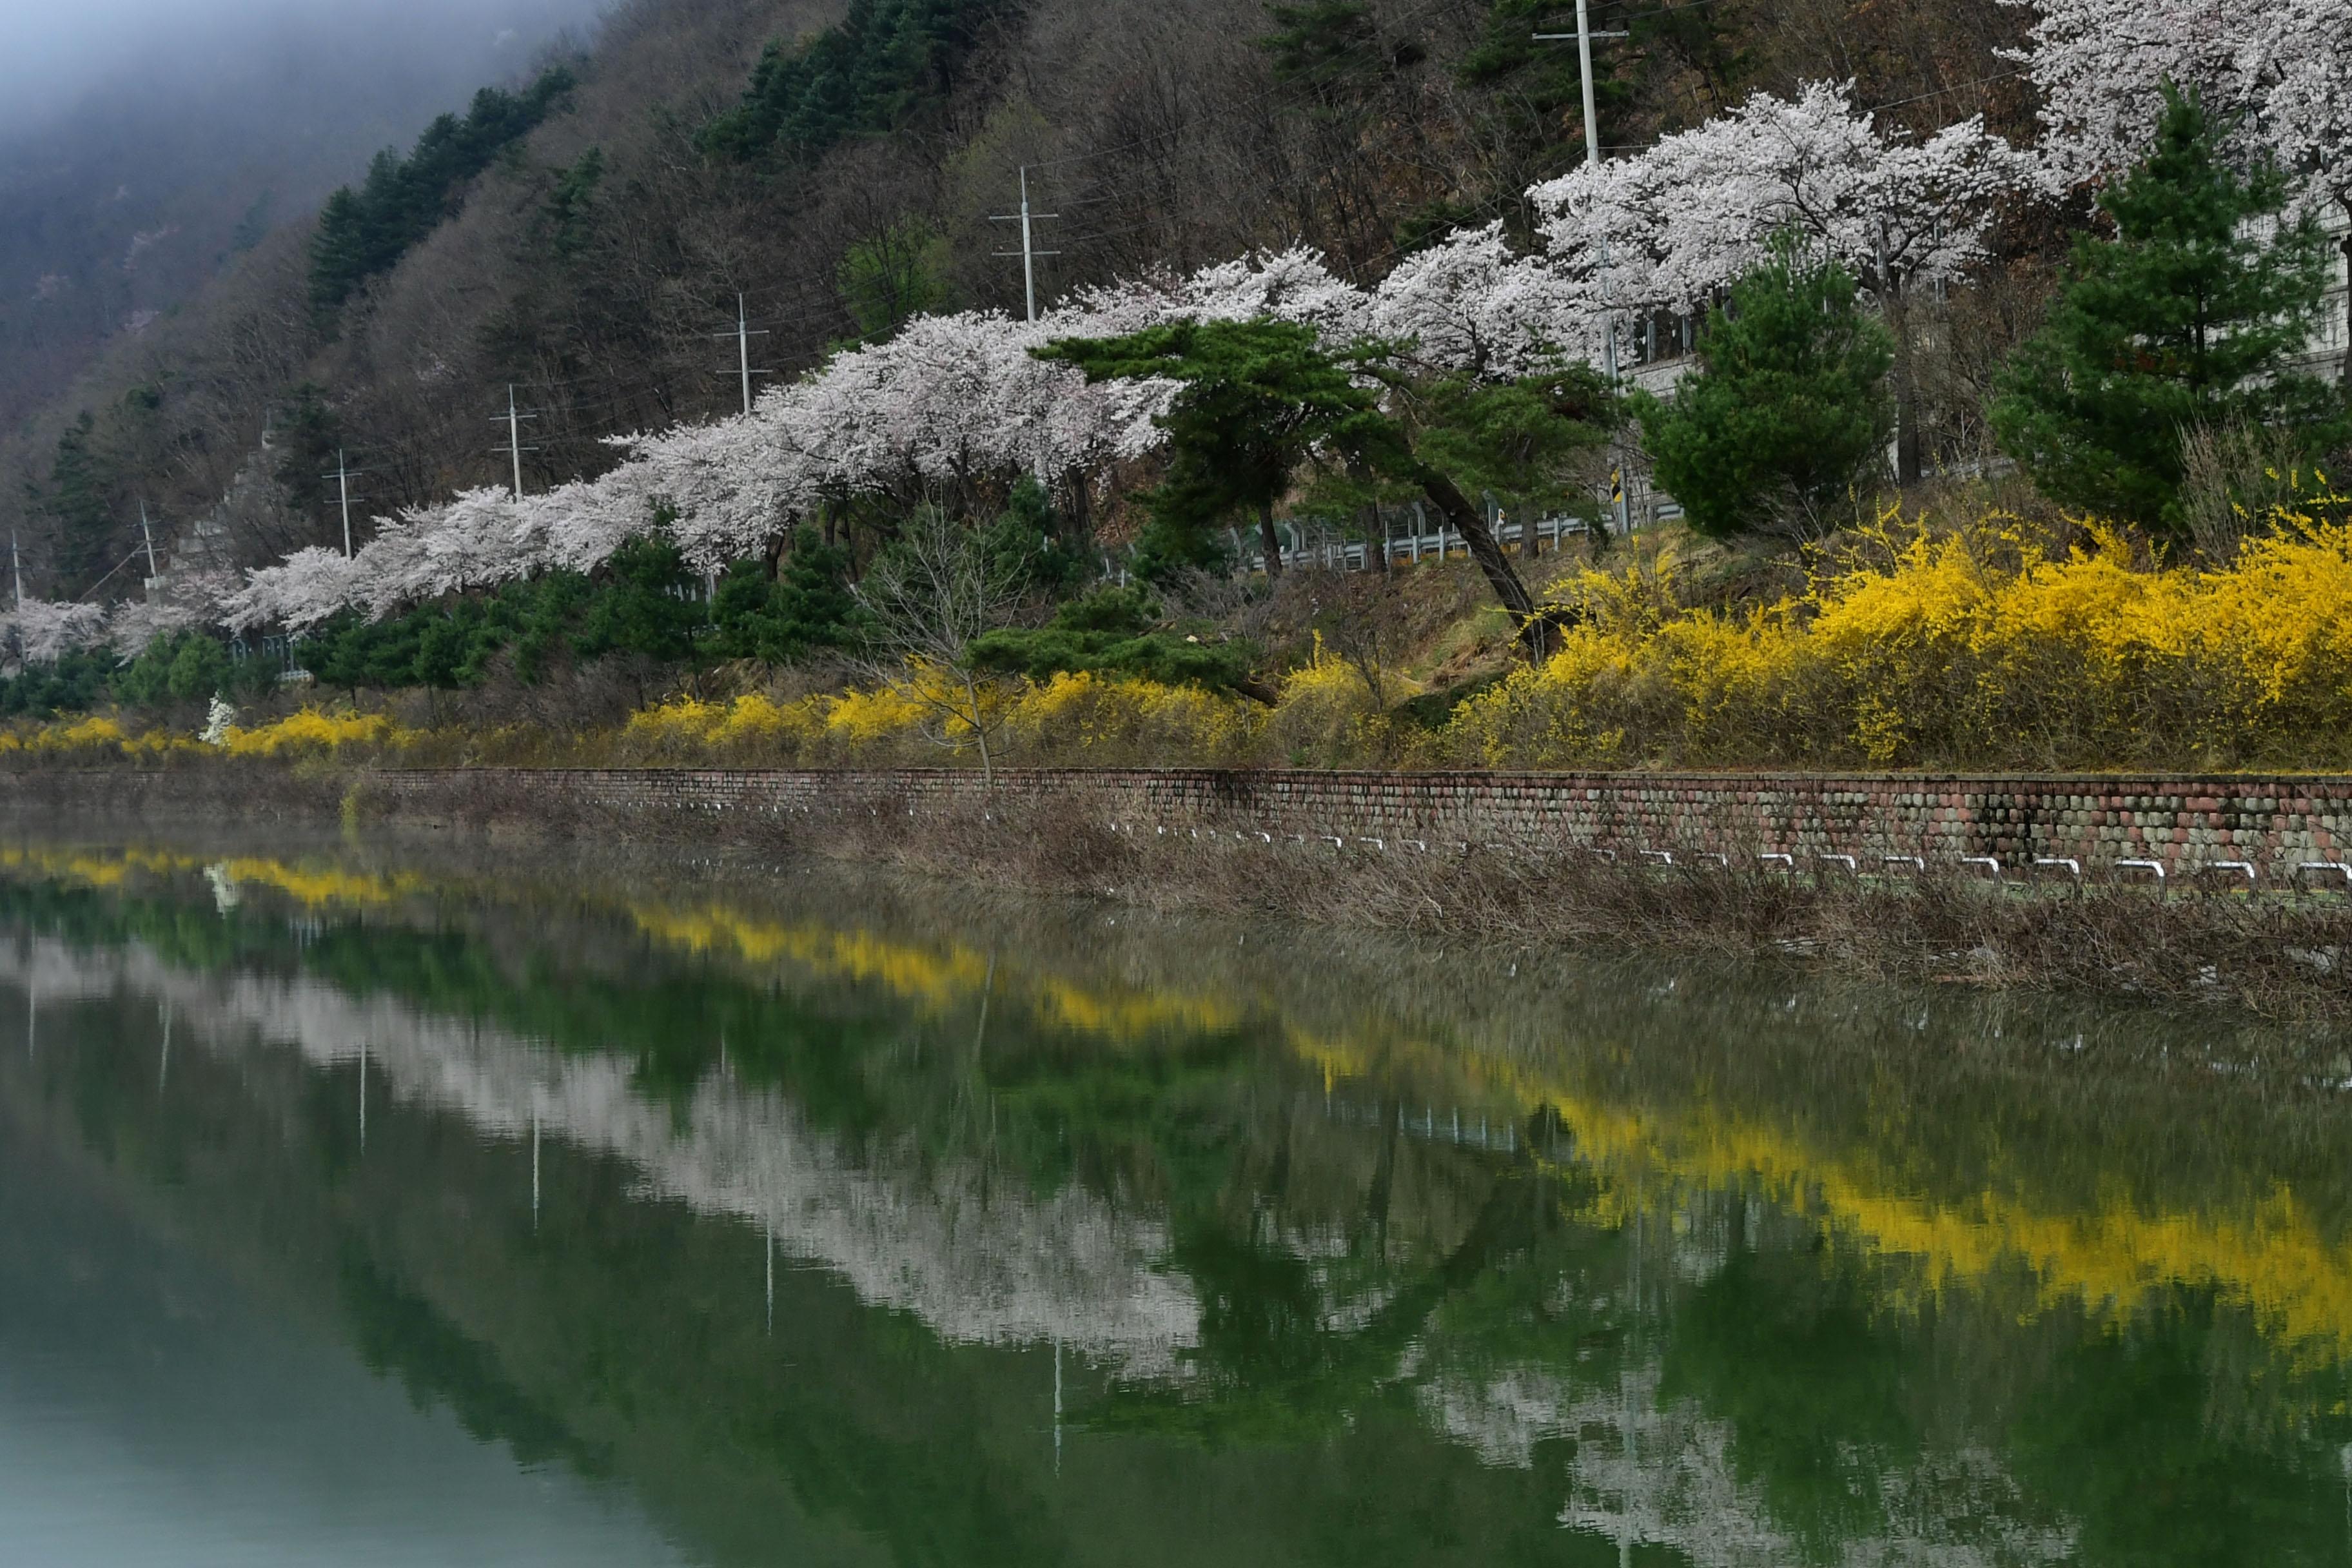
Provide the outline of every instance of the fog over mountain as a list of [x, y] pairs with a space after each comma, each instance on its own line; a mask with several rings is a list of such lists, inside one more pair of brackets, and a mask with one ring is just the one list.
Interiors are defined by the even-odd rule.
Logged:
[[142, 331], [278, 224], [308, 217], [327, 191], [358, 177], [377, 148], [407, 144], [436, 113], [461, 110], [477, 88], [521, 77], [555, 44], [586, 38], [607, 0], [83, 0], [72, 5], [0, 5], [7, 47], [0, 51], [0, 425], [11, 424], [68, 381], [110, 337]]
[[363, 69], [371, 64], [406, 77], [433, 72], [448, 80], [499, 68], [520, 69], [530, 53], [563, 28], [591, 22], [604, 7], [604, 0], [80, 0], [68, 6], [17, 2], [2, 7], [8, 47], [0, 53], [0, 131], [17, 132], [71, 108], [92, 93], [111, 97], [135, 92], [194, 101], [219, 100], [228, 89], [285, 85], [284, 72], [316, 67]]

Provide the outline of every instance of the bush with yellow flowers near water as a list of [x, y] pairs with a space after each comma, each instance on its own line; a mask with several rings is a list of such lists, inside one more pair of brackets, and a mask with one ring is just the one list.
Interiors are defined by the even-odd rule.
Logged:
[[1805, 592], [1737, 611], [1685, 605], [1673, 570], [1581, 574], [1555, 589], [1556, 603], [1574, 619], [1552, 660], [1513, 675], [1455, 711], [1443, 745], [1457, 760], [1496, 766], [1769, 765], [1836, 767], [2332, 768], [2352, 761], [2352, 523], [2308, 511], [2286, 516], [2225, 566], [2160, 565], [2131, 537], [2094, 524], [2061, 550], [2043, 531], [2004, 518], [1941, 536], [1889, 521], [1822, 564]]
[[[2276, 516], [2226, 564], [2165, 564], [2137, 537], [2091, 523], [2057, 532], [2000, 516], [1943, 532], [1889, 518], [1815, 562], [1802, 589], [1735, 609], [1704, 604], [1669, 551], [1641, 565], [1571, 573], [1550, 595], [1564, 623], [1556, 654], [1461, 703], [1433, 733], [1403, 718], [1397, 705], [1417, 689], [1317, 648], [1268, 704], [1192, 687], [1086, 672], [982, 684], [978, 702], [997, 759], [1024, 765], [1948, 768], [1962, 769], [2329, 769], [2352, 767], [2352, 500], [2328, 496]], [[618, 730], [573, 734], [407, 731], [387, 714], [309, 708], [266, 724], [223, 726], [217, 745], [101, 714], [0, 730], [0, 757], [22, 766], [162, 763], [196, 756], [350, 763], [446, 755], [561, 762], [866, 767], [978, 763], [959, 677], [916, 665], [875, 688], [780, 700], [759, 692], [719, 700], [684, 698], [638, 712]]]

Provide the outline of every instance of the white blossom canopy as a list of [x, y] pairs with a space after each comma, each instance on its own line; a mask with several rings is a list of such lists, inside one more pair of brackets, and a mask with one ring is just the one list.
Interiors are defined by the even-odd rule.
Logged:
[[2314, 181], [2315, 191], [2352, 208], [2352, 7], [2344, 0], [2009, 0], [2038, 11], [2029, 49], [2017, 54], [2042, 96], [2041, 174], [2047, 187], [2059, 191], [2104, 180], [2132, 165], [2145, 151], [2161, 110], [2164, 81], [2199, 89], [2209, 108], [2225, 118], [2241, 157], [2267, 153]]
[[2000, 199], [2026, 184], [2029, 161], [1971, 118], [1916, 143], [1880, 130], [1874, 115], [1852, 102], [1852, 84], [1812, 83], [1791, 100], [1759, 93], [1727, 114], [1629, 159], [1584, 167], [1533, 190], [1554, 257], [1596, 293], [1624, 309], [1696, 310], [1764, 259], [1775, 234], [1791, 230], [1882, 294], [1899, 293], [1915, 282], [1954, 280], [1983, 258], [1982, 241]]

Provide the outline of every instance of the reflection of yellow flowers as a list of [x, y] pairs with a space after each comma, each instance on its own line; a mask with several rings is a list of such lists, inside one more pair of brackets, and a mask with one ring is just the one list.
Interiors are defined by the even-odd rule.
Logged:
[[0, 870], [19, 871], [97, 889], [123, 887], [134, 872], [165, 876], [216, 869], [237, 885], [275, 889], [308, 907], [379, 907], [428, 889], [426, 879], [411, 873], [383, 875], [351, 872], [326, 863], [298, 864], [268, 858], [241, 857], [217, 861], [168, 851], [136, 849], [102, 853], [0, 847]]
[[[869, 932], [804, 924], [788, 926], [755, 920], [717, 905], [688, 910], [638, 904], [631, 911], [640, 929], [657, 941], [695, 952], [730, 952], [758, 967], [784, 963], [827, 976], [877, 984], [896, 995], [938, 1009], [968, 1003], [990, 984], [994, 967], [987, 956], [964, 945], [933, 949], [889, 941]], [[1166, 1031], [1218, 1032], [1236, 1026], [1242, 1015], [1216, 999], [1139, 990], [1087, 988], [1050, 975], [1017, 975], [1008, 970], [993, 982], [1023, 996], [1046, 1023], [1119, 1042]]]
[[[1530, 1062], [1416, 1040], [1372, 1041], [1292, 1028], [1290, 1049], [1318, 1070], [1328, 1088], [1385, 1067], [1421, 1066], [1433, 1079], [1469, 1076], [1473, 1088], [1516, 1101], [1526, 1113], [1549, 1108], [1575, 1131], [1578, 1149], [1603, 1178], [1587, 1217], [1607, 1224], [1688, 1193], [1759, 1185], [1877, 1253], [1921, 1258], [1929, 1289], [1986, 1283], [2001, 1268], [2022, 1263], [2040, 1278], [2044, 1302], [2080, 1301], [2094, 1310], [2128, 1310], [2172, 1280], [2209, 1284], [2250, 1305], [2269, 1332], [2290, 1343], [2352, 1352], [2352, 1255], [2332, 1245], [2288, 1190], [2238, 1214], [2145, 1214], [2124, 1201], [2084, 1214], [2047, 1213], [2018, 1195], [1989, 1191], [1958, 1202], [1924, 1198], [1866, 1156], [1822, 1151], [1768, 1126], [1699, 1110], [1678, 1119], [1647, 1115], [1593, 1097]], [[782, 962], [828, 975], [872, 983], [933, 1009], [971, 1002], [991, 978], [987, 958], [966, 946], [932, 950], [816, 925], [773, 925], [716, 906], [688, 911], [638, 906], [637, 923], [656, 939], [697, 952], [726, 951], [757, 965]], [[1207, 1032], [1236, 1026], [1244, 1015], [1222, 997], [1172, 992], [1087, 988], [1060, 978], [998, 974], [993, 983], [1027, 998], [1045, 1022], [1120, 1041], [1167, 1030]]]
[[[2095, 1312], [2127, 1312], [2171, 1282], [2209, 1285], [2253, 1310], [2265, 1332], [2293, 1346], [2339, 1357], [2352, 1352], [2352, 1253], [2324, 1236], [2309, 1214], [2285, 1188], [2235, 1214], [2147, 1214], [2121, 1199], [2080, 1215], [2046, 1212], [2018, 1194], [1987, 1190], [1959, 1201], [1927, 1198], [1865, 1153], [1823, 1151], [1774, 1128], [1699, 1109], [1681, 1117], [1644, 1114], [1580, 1091], [1562, 1078], [1516, 1059], [1406, 1041], [1397, 1060], [1430, 1056], [1433, 1069], [1460, 1072], [1517, 1100], [1528, 1112], [1549, 1108], [1572, 1129], [1580, 1153], [1604, 1179], [1587, 1217], [1613, 1224], [1690, 1193], [1758, 1186], [1876, 1253], [1920, 1258], [1927, 1289], [1982, 1285], [2004, 1266], [2025, 1265], [2038, 1277], [2044, 1304], [2078, 1301]], [[1315, 1053], [1328, 1071], [1347, 1059], [1324, 1046]]]

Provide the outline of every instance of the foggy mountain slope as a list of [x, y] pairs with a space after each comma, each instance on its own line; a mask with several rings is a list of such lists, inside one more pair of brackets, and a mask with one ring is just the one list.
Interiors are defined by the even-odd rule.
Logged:
[[175, 309], [279, 224], [305, 221], [329, 190], [359, 175], [378, 148], [410, 142], [427, 121], [482, 85], [522, 75], [551, 41], [591, 26], [606, 0], [349, 0], [334, 5], [290, 0], [211, 0], [196, 6], [144, 0], [92, 0], [92, 4], [11, 18], [9, 48], [0, 58], [0, 428], [65, 388], [110, 337], [143, 331], [158, 314]]

